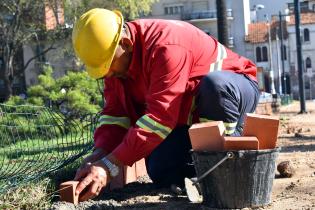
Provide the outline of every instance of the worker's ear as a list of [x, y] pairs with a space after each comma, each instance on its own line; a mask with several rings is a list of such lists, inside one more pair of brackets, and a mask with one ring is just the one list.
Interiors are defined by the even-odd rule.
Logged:
[[133, 48], [133, 44], [132, 40], [126, 37], [122, 37], [120, 41], [120, 46], [121, 44], [122, 49], [128, 52], [132, 52]]

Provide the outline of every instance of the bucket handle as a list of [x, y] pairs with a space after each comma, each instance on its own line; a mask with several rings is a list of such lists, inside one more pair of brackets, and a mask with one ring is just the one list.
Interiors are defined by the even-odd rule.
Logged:
[[233, 156], [235, 156], [233, 152], [227, 152], [226, 156], [222, 159], [216, 164], [211, 168], [204, 173], [200, 176], [199, 177], [195, 177], [191, 178], [191, 180], [193, 183], [193, 185], [195, 185], [205, 178], [205, 177], [220, 165], [225, 161], [228, 159], [231, 159], [235, 157]]

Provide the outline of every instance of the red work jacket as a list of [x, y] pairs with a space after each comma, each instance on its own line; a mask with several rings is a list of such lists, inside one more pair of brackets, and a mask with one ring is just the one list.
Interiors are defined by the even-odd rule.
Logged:
[[212, 37], [188, 23], [174, 20], [156, 20], [144, 19], [127, 23], [134, 44], [131, 64], [129, 68], [127, 78], [123, 79], [115, 78], [106, 78], [104, 93], [106, 103], [94, 135], [95, 146], [113, 154], [119, 160], [126, 165], [131, 165], [136, 161], [149, 155], [167, 136], [176, 126], [198, 122], [193, 106], [194, 96], [198, 89], [198, 85], [202, 77], [212, 71], [227, 70], [248, 75], [251, 79], [256, 80], [256, 67], [251, 61], [238, 55], [225, 47]]

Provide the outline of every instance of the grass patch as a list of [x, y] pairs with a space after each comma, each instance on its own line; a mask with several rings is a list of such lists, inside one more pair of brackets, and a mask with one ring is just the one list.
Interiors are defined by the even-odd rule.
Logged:
[[43, 179], [34, 181], [27, 184], [22, 185], [14, 189], [10, 189], [5, 193], [0, 194], [0, 209], [11, 210], [42, 210], [51, 208], [52, 203], [59, 200], [59, 186], [61, 182], [67, 181], [73, 179], [76, 171], [80, 164], [83, 158], [79, 158], [79, 159], [59, 170], [51, 174], [47, 177]]
[[[83, 156], [75, 161], [73, 158], [91, 146], [92, 142], [91, 133], [85, 132], [78, 135], [69, 135], [57, 138], [45, 139], [27, 139], [6, 145], [2, 144], [0, 148], [0, 209], [11, 210], [37, 210], [48, 209], [51, 205], [53, 201], [59, 200], [59, 194], [58, 189], [61, 182], [73, 179], [76, 171], [82, 161]], [[67, 164], [61, 169], [47, 174], [47, 172], [57, 169], [64, 164]]]
[[88, 132], [75, 137], [71, 136], [66, 136], [62, 138], [56, 138], [48, 140], [38, 139], [29, 139], [17, 142], [17, 143], [4, 146], [0, 148], [0, 187], [1, 185], [1, 180], [7, 179], [13, 179], [16, 177], [23, 176], [23, 177], [40, 175], [44, 173], [55, 169], [66, 163], [66, 161], [84, 151], [90, 147], [92, 143], [91, 137]]
[[15, 189], [10, 189], [7, 193], [3, 194], [0, 195], [0, 209], [13, 210], [17, 210], [21, 209], [26, 210], [37, 210], [48, 209], [51, 205], [51, 197], [47, 195], [49, 195], [48, 191], [50, 183], [50, 179], [46, 179], [42, 180], [37, 183], [33, 183], [22, 186]]

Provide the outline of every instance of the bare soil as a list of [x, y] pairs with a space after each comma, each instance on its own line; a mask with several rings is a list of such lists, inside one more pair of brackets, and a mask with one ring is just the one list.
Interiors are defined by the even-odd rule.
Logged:
[[[300, 106], [299, 102], [295, 102], [289, 105], [281, 107], [278, 115], [281, 120], [281, 126], [279, 133], [278, 144], [282, 149], [277, 161], [277, 164], [283, 161], [291, 161], [296, 173], [290, 178], [276, 178], [274, 181], [272, 195], [272, 204], [258, 209], [281, 210], [315, 210], [315, 101], [307, 101], [306, 106], [308, 113], [304, 114], [298, 114], [300, 110]], [[72, 204], [61, 202], [54, 203], [51, 209], [57, 210], [116, 209], [123, 210], [128, 209], [134, 209], [138, 210], [143, 209], [158, 210], [162, 209], [169, 210], [179, 209], [183, 210], [200, 209], [210, 209], [200, 204], [190, 203], [186, 195], [177, 195], [169, 189], [155, 189], [148, 177], [143, 177], [137, 182], [129, 184], [122, 189], [115, 190], [111, 192], [105, 192], [96, 199], [80, 203], [76, 207]]]

